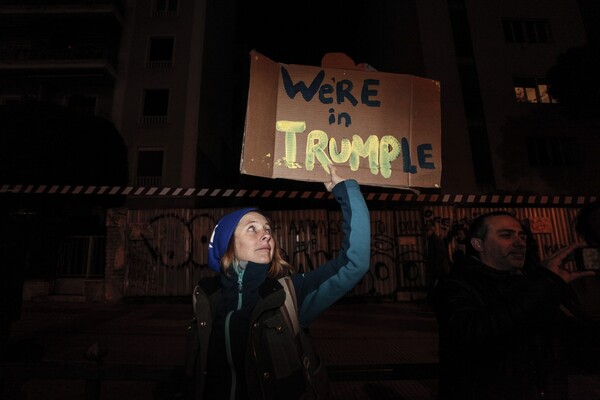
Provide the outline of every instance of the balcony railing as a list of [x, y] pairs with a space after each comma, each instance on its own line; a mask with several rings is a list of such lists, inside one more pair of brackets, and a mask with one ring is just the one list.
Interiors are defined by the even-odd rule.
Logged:
[[151, 69], [167, 69], [172, 67], [173, 63], [171, 60], [163, 60], [161, 61], [148, 61], [146, 64], [146, 68]]
[[21, 13], [27, 10], [31, 12], [40, 13], [44, 12], [55, 13], [57, 9], [76, 9], [80, 10], [85, 8], [92, 9], [105, 8], [108, 6], [117, 11], [122, 15], [124, 10], [124, 0], [0, 0], [0, 5], [3, 9], [2, 11], [18, 11]]
[[114, 51], [110, 51], [106, 46], [92, 45], [85, 46], [77, 46], [70, 48], [27, 47], [25, 46], [15, 46], [4, 49], [0, 51], [0, 61], [40, 61], [63, 60], [108, 60], [112, 63], [116, 58], [114, 55]]
[[166, 125], [168, 122], [168, 116], [164, 115], [164, 116], [159, 115], [157, 116], [148, 116], [145, 115], [141, 116], [139, 121], [140, 125], [149, 126], [159, 126]]
[[140, 176], [136, 177], [136, 184], [137, 186], [146, 187], [157, 187], [162, 186], [162, 176]]

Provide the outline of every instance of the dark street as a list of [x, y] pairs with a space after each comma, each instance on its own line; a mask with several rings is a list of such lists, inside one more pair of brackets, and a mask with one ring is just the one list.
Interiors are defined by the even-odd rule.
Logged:
[[[141, 300], [116, 304], [53, 302], [25, 302], [21, 320], [14, 324], [5, 369], [8, 382], [4, 389], [4, 398], [35, 400], [103, 399], [118, 400], [176, 399], [181, 369], [185, 356], [187, 326], [190, 315], [190, 305], [182, 301], [162, 301]], [[333, 400], [350, 399], [388, 399], [423, 400], [436, 398], [437, 344], [436, 323], [432, 313], [424, 304], [407, 302], [385, 303], [350, 302], [337, 304], [314, 322], [311, 331], [320, 352], [329, 368]], [[600, 377], [587, 370], [570, 373], [570, 400], [600, 399]], [[93, 349], [104, 355], [99, 365], [85, 354]]]

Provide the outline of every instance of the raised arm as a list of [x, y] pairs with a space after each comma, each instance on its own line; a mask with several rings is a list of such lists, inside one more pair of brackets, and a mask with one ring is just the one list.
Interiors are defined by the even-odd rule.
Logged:
[[327, 190], [331, 190], [335, 198], [341, 206], [343, 239], [337, 256], [314, 270], [303, 274], [294, 275], [292, 279], [295, 285], [299, 304], [299, 318], [302, 326], [308, 326], [316, 317], [342, 297], [356, 285], [369, 269], [370, 261], [370, 221], [369, 212], [357, 182], [351, 178], [347, 180], [338, 176], [336, 170], [332, 166], [331, 181], [325, 183]]

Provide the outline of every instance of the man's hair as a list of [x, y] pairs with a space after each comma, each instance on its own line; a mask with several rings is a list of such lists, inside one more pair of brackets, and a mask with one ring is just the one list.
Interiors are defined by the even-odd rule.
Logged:
[[508, 216], [516, 219], [516, 217], [511, 213], [507, 211], [493, 211], [480, 215], [473, 220], [469, 227], [467, 241], [467, 247], [466, 251], [467, 255], [474, 256], [479, 259], [480, 253], [475, 249], [471, 243], [471, 238], [478, 238], [484, 240], [487, 234], [488, 230], [488, 225], [487, 220], [492, 217], [499, 216]]
[[469, 234], [470, 238], [478, 238], [484, 240], [487, 234], [488, 228], [487, 220], [492, 217], [501, 216], [508, 216], [516, 219], [516, 217], [511, 213], [507, 211], [493, 211], [481, 215], [474, 219], [470, 225], [469, 230]]

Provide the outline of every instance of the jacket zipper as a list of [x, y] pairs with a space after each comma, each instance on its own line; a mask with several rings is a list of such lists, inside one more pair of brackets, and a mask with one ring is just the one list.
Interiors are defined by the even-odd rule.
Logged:
[[[231, 374], [231, 383], [230, 400], [235, 400], [237, 379], [231, 346], [230, 319], [234, 311], [230, 311], [227, 315], [225, 322], [225, 334], [226, 352]], [[242, 305], [242, 301], [243, 285], [242, 280], [245, 269], [239, 268], [235, 268], [238, 275], [238, 299], [236, 311], [241, 309]]]

